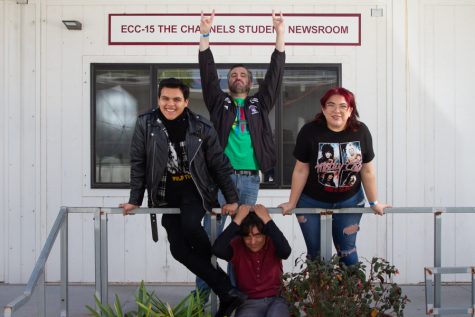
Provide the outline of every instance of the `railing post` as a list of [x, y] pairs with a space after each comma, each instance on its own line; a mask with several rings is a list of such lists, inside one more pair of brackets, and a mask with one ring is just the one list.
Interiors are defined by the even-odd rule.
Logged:
[[[442, 242], [442, 215], [443, 211], [434, 207], [433, 211], [434, 217], [434, 267], [437, 268], [441, 267], [441, 260], [442, 254], [441, 256]], [[434, 308], [441, 308], [441, 274], [434, 274]], [[437, 316], [443, 316], [438, 314], [437, 314]]]
[[329, 210], [325, 210], [320, 212], [320, 257], [322, 261], [329, 262], [332, 257], [332, 219], [333, 211]]
[[69, 300], [68, 291], [68, 268], [69, 270], [68, 261], [68, 212], [66, 208], [63, 222], [61, 226], [60, 233], [60, 258], [61, 272], [60, 301], [60, 316], [64, 317], [68, 316], [68, 298]]
[[471, 283], [472, 295], [471, 301], [472, 307], [472, 312], [471, 310], [472, 315], [475, 315], [475, 267], [472, 267], [471, 270], [471, 279], [472, 285]]
[[94, 225], [95, 243], [95, 287], [96, 289], [95, 294], [96, 296], [102, 304], [107, 305], [108, 303], [108, 263], [107, 228], [107, 213], [103, 212], [99, 207], [95, 212], [94, 220], [95, 226]]
[[[211, 244], [213, 244], [217, 237], [217, 219], [216, 214], [212, 213], [211, 214], [210, 233], [211, 237], [210, 238]], [[215, 293], [213, 292], [212, 291], [210, 295], [211, 313], [213, 317], [216, 314], [217, 310], [217, 297]], [[213, 255], [211, 259], [212, 264], [216, 269], [217, 265], [217, 261], [216, 256]]]

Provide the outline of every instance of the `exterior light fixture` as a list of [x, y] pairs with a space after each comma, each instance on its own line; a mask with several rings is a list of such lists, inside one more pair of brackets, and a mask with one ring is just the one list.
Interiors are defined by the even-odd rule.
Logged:
[[62, 20], [63, 24], [65, 25], [68, 30], [81, 30], [82, 28], [82, 23], [76, 20]]

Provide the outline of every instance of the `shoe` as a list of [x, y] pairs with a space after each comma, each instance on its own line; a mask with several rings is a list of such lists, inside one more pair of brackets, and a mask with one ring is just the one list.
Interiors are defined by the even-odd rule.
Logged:
[[233, 288], [224, 295], [220, 296], [220, 303], [219, 308], [215, 316], [216, 317], [220, 317], [231, 316], [234, 310], [242, 304], [247, 299], [247, 295], [244, 294], [235, 288]]

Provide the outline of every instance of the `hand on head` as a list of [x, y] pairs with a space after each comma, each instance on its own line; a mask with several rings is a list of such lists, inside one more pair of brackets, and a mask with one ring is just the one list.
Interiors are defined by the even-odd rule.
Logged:
[[264, 206], [260, 204], [256, 204], [254, 207], [254, 211], [255, 213], [263, 222], [265, 224], [271, 220], [272, 220], [267, 208]]
[[237, 213], [233, 220], [236, 224], [240, 225], [244, 219], [245, 219], [251, 210], [252, 206], [243, 204], [245, 205], [242, 205], [238, 207]]

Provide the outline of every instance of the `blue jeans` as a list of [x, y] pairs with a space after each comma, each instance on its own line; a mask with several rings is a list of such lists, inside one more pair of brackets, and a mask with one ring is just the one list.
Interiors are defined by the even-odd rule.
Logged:
[[242, 305], [238, 307], [234, 316], [235, 317], [289, 317], [290, 315], [287, 302], [283, 298], [279, 297], [268, 297], [270, 298], [254, 299], [247, 299]]
[[[232, 174], [231, 177], [237, 189], [239, 197], [239, 205], [243, 204], [256, 205], [260, 182], [260, 179], [258, 175], [254, 176], [249, 176]], [[202, 294], [209, 293], [209, 287], [201, 278], [197, 277], [196, 280], [196, 287]], [[209, 214], [206, 214], [203, 219], [203, 226], [209, 237], [211, 233], [211, 218]], [[222, 232], [228, 215], [223, 215], [217, 222], [216, 233], [218, 237]], [[236, 286], [235, 278], [233, 272], [232, 265], [228, 262], [228, 274], [233, 285]], [[220, 190], [218, 196], [218, 201], [221, 207], [226, 203], [225, 199]]]
[[[332, 235], [334, 244], [338, 255], [346, 265], [352, 265], [358, 263], [358, 256], [356, 246], [356, 237], [359, 230], [359, 225], [362, 214], [334, 214], [332, 218]], [[296, 214], [300, 226], [304, 237], [307, 248], [307, 257], [312, 260], [316, 259], [320, 254], [320, 215], [316, 214]], [[365, 199], [362, 188], [358, 193], [346, 200], [334, 203], [321, 202], [306, 195], [302, 194], [297, 204], [297, 208], [316, 208], [333, 209], [359, 207], [364, 208]]]

